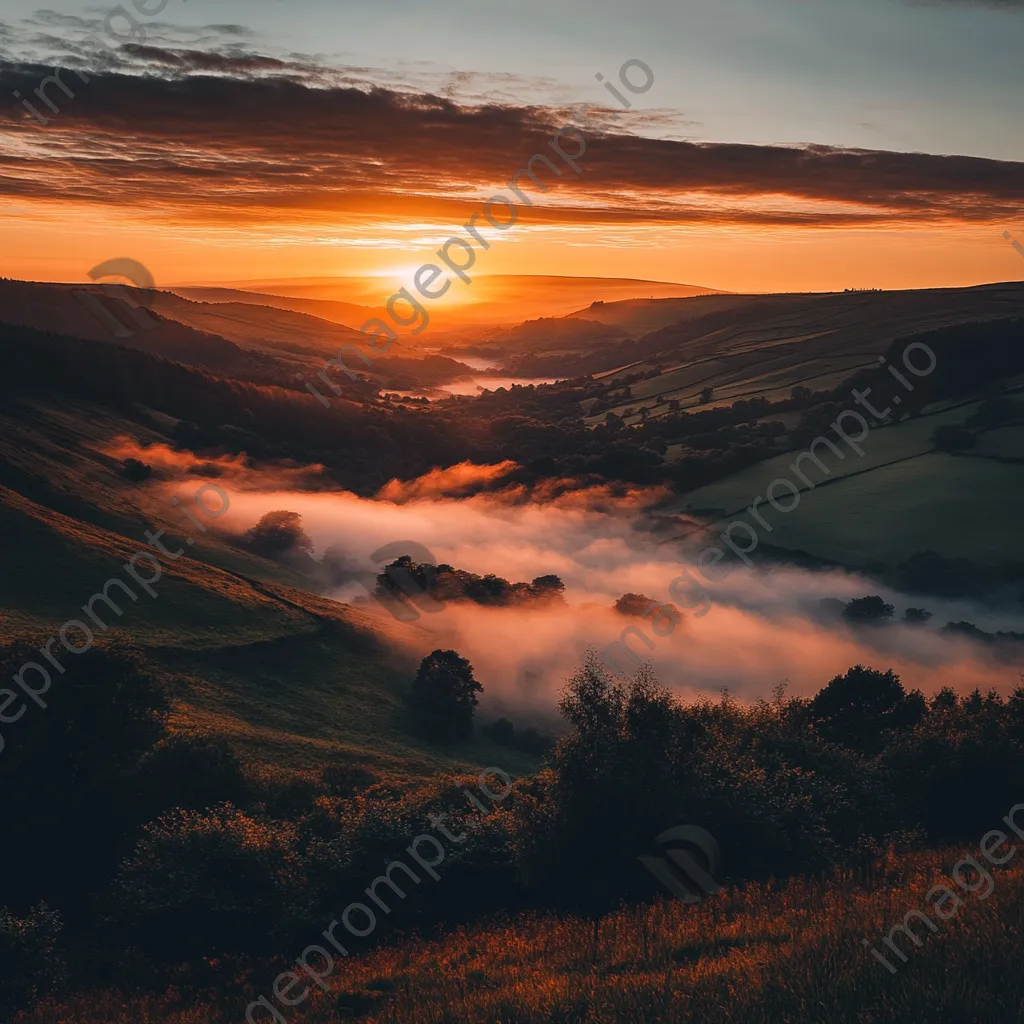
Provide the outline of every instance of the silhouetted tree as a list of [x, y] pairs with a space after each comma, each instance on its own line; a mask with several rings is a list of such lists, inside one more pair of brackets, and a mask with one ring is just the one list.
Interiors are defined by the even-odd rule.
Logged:
[[923, 697], [916, 691], [908, 695], [896, 674], [890, 670], [883, 672], [857, 665], [849, 669], [845, 674], [834, 677], [811, 701], [809, 711], [813, 726], [824, 738], [854, 750], [870, 754], [881, 749], [886, 731], [903, 729], [913, 725], [922, 717], [926, 709]]
[[540, 600], [555, 600], [564, 602], [564, 596], [565, 584], [557, 574], [547, 574], [533, 579], [530, 585], [531, 592]]
[[623, 615], [637, 617], [643, 617], [651, 606], [658, 604], [645, 595], [629, 592], [617, 599], [614, 606], [615, 611]]
[[903, 622], [909, 624], [919, 625], [925, 623], [932, 618], [932, 613], [923, 608], [907, 608], [904, 613]]
[[141, 482], [147, 479], [151, 476], [152, 470], [148, 464], [134, 458], [129, 457], [124, 459], [121, 472], [124, 477], [132, 482]]
[[474, 677], [471, 663], [453, 650], [436, 649], [423, 659], [412, 685], [411, 704], [426, 735], [433, 740], [445, 742], [468, 738], [472, 734], [474, 713], [478, 702], [476, 694], [484, 691], [483, 687]]
[[290, 551], [302, 552], [308, 555], [313, 551], [313, 541], [303, 530], [301, 524], [301, 515], [295, 512], [280, 510], [269, 512], [262, 516], [258, 523], [244, 534], [245, 545], [258, 554], [274, 559]]
[[878, 594], [851, 600], [843, 611], [843, 617], [849, 621], [858, 624], [879, 624], [887, 621], [892, 618], [895, 610], [894, 606], [886, 603]]

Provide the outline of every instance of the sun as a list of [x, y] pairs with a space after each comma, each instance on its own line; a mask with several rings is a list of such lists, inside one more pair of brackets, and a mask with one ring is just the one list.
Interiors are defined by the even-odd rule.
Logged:
[[[429, 260], [415, 262], [406, 262], [395, 264], [370, 272], [365, 276], [386, 281], [397, 290], [403, 287], [422, 301], [422, 293], [415, 287], [415, 274], [423, 267], [430, 264]], [[479, 293], [479, 287], [475, 293], [472, 287], [468, 287], [453, 274], [445, 272], [451, 283], [445, 294], [430, 298], [429, 303], [433, 306], [449, 307], [472, 304], [475, 296]], [[433, 287], [437, 288], [443, 286], [443, 278], [438, 278]], [[439, 261], [435, 261], [435, 265], [439, 265]], [[476, 274], [472, 279], [475, 283]]]
[[391, 265], [374, 271], [367, 276], [388, 278], [397, 280], [403, 284], [412, 284], [414, 273], [423, 265], [423, 261], [418, 262], [410, 262]]

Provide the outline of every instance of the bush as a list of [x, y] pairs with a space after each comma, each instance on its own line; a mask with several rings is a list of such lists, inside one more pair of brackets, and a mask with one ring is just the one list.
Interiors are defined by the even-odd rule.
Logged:
[[132, 855], [121, 866], [113, 890], [114, 923], [131, 943], [158, 957], [174, 960], [268, 950], [276, 940], [287, 938], [293, 926], [307, 919], [310, 909], [294, 847], [295, 837], [292, 827], [251, 818], [228, 803], [209, 811], [175, 810], [147, 826]]
[[251, 789], [236, 755], [225, 739], [188, 733], [176, 733], [163, 740], [142, 758], [139, 767], [140, 821], [150, 821], [172, 808], [195, 809], [213, 807], [226, 801], [238, 805], [245, 805], [251, 795]]
[[5, 907], [0, 907], [0, 1009], [7, 1020], [12, 1010], [29, 1002], [37, 1002], [44, 993], [59, 986], [65, 975], [65, 965], [56, 948], [63, 928], [60, 916], [41, 903], [19, 918]]
[[[0, 786], [10, 820], [31, 825], [19, 830], [17, 841], [0, 845], [0, 904], [22, 910], [44, 899], [67, 916], [76, 908], [84, 908], [112, 876], [137, 826], [137, 773], [140, 759], [164, 737], [169, 707], [167, 694], [139, 656], [126, 649], [97, 648], [64, 659], [65, 674], [56, 677], [45, 697], [45, 709], [30, 703], [15, 727], [10, 728], [0, 762]], [[38, 646], [20, 644], [0, 649], [0, 675], [8, 679], [28, 661], [40, 661]]]
[[[509, 816], [504, 812], [514, 795], [488, 809], [488, 798], [479, 791], [476, 777], [434, 781], [411, 790], [405, 786], [381, 785], [336, 805], [331, 815], [333, 830], [329, 836], [325, 828], [311, 845], [304, 866], [305, 883], [321, 906], [335, 914], [355, 898], [374, 906], [362, 893], [394, 861], [402, 862], [418, 877], [418, 881], [399, 868], [392, 873], [404, 896], [379, 885], [377, 890], [392, 912], [377, 912], [378, 938], [391, 926], [405, 929], [443, 921], [447, 923], [514, 905], [520, 897], [510, 859]], [[406, 851], [415, 837], [430, 832], [437, 836], [445, 854], [436, 869], [444, 885], [431, 878]], [[491, 789], [500, 794], [503, 788], [500, 778], [490, 777]], [[467, 791], [480, 799], [483, 810], [468, 802]], [[441, 821], [453, 841], [429, 821]], [[430, 848], [420, 845], [424, 856], [433, 857]]]
[[590, 911], [606, 908], [621, 898], [652, 897], [659, 886], [636, 860], [666, 827], [688, 823], [707, 829], [721, 843], [729, 871], [739, 875], [820, 867], [834, 860], [843, 842], [854, 842], [860, 826], [855, 791], [862, 783], [853, 754], [832, 749], [797, 719], [800, 702], [743, 708], [726, 698], [718, 706], [705, 702], [684, 706], [657, 682], [646, 665], [625, 685], [610, 683], [593, 655], [568, 683], [559, 710], [575, 729], [555, 746], [548, 768], [524, 786], [510, 809], [512, 852], [522, 883], [548, 902]]

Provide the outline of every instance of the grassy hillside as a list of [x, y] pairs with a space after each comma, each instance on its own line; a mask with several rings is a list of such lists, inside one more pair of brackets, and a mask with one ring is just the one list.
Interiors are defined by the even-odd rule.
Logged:
[[[969, 288], [893, 292], [747, 296], [714, 296], [654, 302], [680, 314], [674, 323], [647, 334], [630, 349], [629, 372], [660, 370], [660, 374], [631, 386], [632, 397], [611, 409], [618, 415], [634, 410], [627, 423], [638, 422], [642, 406], [653, 416], [666, 414], [669, 401], [678, 401], [683, 409], [729, 404], [741, 398], [761, 397], [777, 402], [799, 384], [817, 391], [832, 388], [858, 369], [871, 366], [896, 338], [953, 324], [1018, 314], [1024, 306], [1024, 284], [1005, 284]], [[713, 388], [712, 402], [703, 402], [699, 394], [706, 387]], [[622, 319], [629, 324], [632, 309], [606, 323]], [[589, 309], [577, 315], [601, 320]]]
[[[976, 400], [937, 409], [915, 419], [872, 429], [862, 444], [863, 457], [841, 443], [842, 459], [822, 444], [814, 450], [828, 469], [827, 476], [806, 458], [799, 466], [813, 486], [807, 487], [791, 467], [802, 449], [788, 452], [686, 494], [679, 508], [707, 516], [718, 530], [735, 519], [749, 524], [763, 541], [775, 547], [804, 551], [819, 558], [854, 566], [893, 565], [915, 551], [930, 550], [946, 556], [994, 566], [1019, 551], [1018, 509], [1024, 496], [1024, 436], [1019, 425], [976, 430], [977, 446], [965, 452], [947, 453], [936, 450], [933, 435], [939, 427], [965, 424], [980, 407]], [[802, 491], [799, 507], [783, 514], [761, 501], [759, 511], [772, 528], [770, 535], [745, 509], [777, 478], [788, 479]]]
[[[984, 901], [954, 888], [948, 874], [958, 859], [979, 852], [966, 849], [923, 854], [889, 855], [865, 878], [847, 874], [825, 880], [797, 879], [778, 887], [753, 885], [724, 891], [695, 907], [671, 902], [628, 908], [595, 921], [540, 916], [478, 924], [437, 939], [417, 939], [343, 962], [324, 991], [313, 986], [306, 1001], [288, 1013], [288, 1019], [318, 1024], [352, 1018], [388, 1024], [551, 1024], [555, 1022], [741, 1024], [866, 1024], [870, 1022], [961, 1024], [1018, 1020], [1024, 992], [1017, 940], [1024, 925], [1024, 864], [1019, 855], [1005, 867], [993, 869], [993, 890]], [[52, 999], [17, 1017], [15, 1024], [126, 1024], [130, 1021], [159, 1021], [163, 1024], [213, 1024], [241, 1019], [248, 1001], [266, 993], [281, 964], [267, 970], [265, 986], [183, 1008], [177, 990], [161, 998], [99, 990], [68, 1001]], [[920, 949], [899, 933], [895, 941], [909, 956], [894, 976], [862, 946], [862, 938], [887, 952], [881, 941], [909, 910], [930, 908], [924, 897], [933, 884], [951, 885], [964, 902], [952, 920], [938, 922], [934, 934], [919, 920], [910, 923], [922, 938]]]
[[[334, 357], [341, 345], [348, 343], [364, 344], [367, 339], [361, 332], [312, 315], [242, 302], [210, 303], [190, 300], [168, 292], [156, 292], [151, 308], [163, 315], [200, 330], [216, 334], [244, 347], [269, 352], [280, 357], [284, 352], [299, 357], [317, 357], [311, 362], [320, 367], [324, 358]], [[309, 359], [300, 359], [300, 363], [311, 363]]]
[[[312, 595], [308, 578], [240, 549], [229, 536], [211, 530], [176, 560], [161, 558], [163, 577], [153, 585], [156, 599], [135, 588], [138, 601], [122, 600], [123, 615], [110, 614], [101, 642], [124, 640], [142, 649], [150, 661], [175, 681], [175, 725], [227, 736], [247, 759], [277, 764], [293, 772], [334, 763], [361, 763], [385, 777], [426, 777], [445, 770], [464, 771], [493, 762], [497, 753], [482, 735], [471, 744], [439, 749], [418, 738], [403, 701], [420, 658], [438, 644], [420, 625], [405, 625], [371, 608], [361, 610]], [[129, 436], [150, 444], [169, 439], [101, 408], [68, 404], [59, 409], [40, 401], [0, 414], [0, 529], [5, 539], [4, 571], [0, 576], [0, 642], [53, 636], [64, 621], [82, 616], [81, 606], [113, 576], [132, 584], [123, 567], [132, 554], [146, 548], [144, 531], [165, 527], [169, 549], [180, 546], [187, 524], [153, 483], [131, 483], [120, 474], [118, 462], [102, 452], [112, 437]], [[533, 763], [532, 758], [511, 754], [517, 770]], [[143, 562], [139, 573], [151, 575]]]
[[266, 384], [276, 383], [289, 388], [292, 383], [284, 364], [262, 351], [251, 351], [207, 330], [163, 315], [156, 304], [152, 313], [140, 309], [154, 299], [156, 293], [143, 293], [139, 289], [125, 288], [116, 294], [130, 297], [137, 308], [133, 314], [129, 305], [107, 295], [102, 286], [49, 284], [3, 280], [0, 284], [0, 323], [109, 343], [207, 369], [240, 379]]

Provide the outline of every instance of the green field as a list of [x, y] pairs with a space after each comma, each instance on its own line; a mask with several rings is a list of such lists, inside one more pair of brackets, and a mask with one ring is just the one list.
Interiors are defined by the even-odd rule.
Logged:
[[[749, 523], [761, 542], [852, 566], [895, 565], [916, 551], [933, 550], [947, 557], [959, 557], [994, 566], [1019, 549], [1019, 510], [1024, 499], [1024, 466], [986, 456], [1020, 454], [1024, 430], [1014, 426], [980, 434], [979, 448], [967, 453], [947, 454], [935, 451], [930, 438], [938, 425], [963, 423], [977, 406], [969, 404], [870, 432], [861, 445], [865, 455], [858, 456], [844, 444], [839, 447], [846, 455], [841, 461], [824, 445], [815, 450], [831, 474], [826, 477], [807, 458], [799, 465], [814, 486], [807, 488], [792, 468], [799, 451], [782, 455], [685, 495], [679, 508], [712, 518], [717, 532], [736, 519]], [[758, 509], [772, 528], [770, 533], [744, 510], [777, 478], [788, 479], [802, 488], [799, 506], [790, 512], [780, 512], [762, 501]], [[776, 493], [783, 505], [790, 504], [789, 492], [784, 487]]]
[[[960, 290], [939, 289], [876, 294], [830, 293], [806, 295], [716, 296], [680, 300], [673, 314], [679, 318], [643, 340], [649, 354], [630, 364], [627, 372], [645, 373], [660, 368], [662, 375], [631, 384], [632, 398], [611, 410], [621, 417], [627, 409], [647, 408], [649, 417], [666, 414], [668, 401], [676, 400], [687, 411], [729, 404], [740, 398], [762, 397], [777, 402], [799, 384], [817, 391], [835, 387], [856, 370], [873, 364], [894, 339], [948, 325], [1015, 314], [1024, 300], [1024, 288], [1014, 283]], [[617, 310], [611, 304], [600, 313], [606, 322], [628, 322], [633, 315], [654, 327], [654, 308]], [[700, 405], [700, 390], [707, 386], [714, 387], [713, 401]], [[627, 423], [639, 422], [639, 415], [627, 418]], [[607, 413], [589, 420], [595, 424]]]
[[[843, 457], [839, 458], [825, 445], [817, 446], [815, 452], [828, 469], [827, 477], [810, 460], [804, 459], [800, 467], [814, 486], [827, 481], [831, 487], [841, 478], [926, 453], [933, 450], [932, 435], [939, 426], [962, 423], [977, 409], [977, 403], [973, 402], [894, 425], [875, 427], [859, 445], [864, 453], [862, 457], [831, 432], [827, 436], [836, 443]], [[757, 495], [764, 495], [767, 484], [779, 477], [788, 477], [802, 488], [807, 489], [790, 467], [801, 451], [793, 451], [762, 462], [724, 479], [688, 492], [683, 497], [682, 508], [698, 510], [717, 510], [724, 515], [744, 509]], [[852, 432], [854, 428], [847, 422], [847, 427]]]
[[1024, 470], [964, 456], [933, 453], [850, 477], [802, 496], [800, 506], [789, 514], [770, 510], [763, 515], [774, 528], [770, 535], [758, 527], [763, 541], [848, 565], [862, 566], [879, 562], [892, 566], [918, 551], [933, 550], [947, 557], [960, 557], [991, 565], [1005, 560], [1008, 551], [1019, 550], [1019, 512], [1024, 496]]

